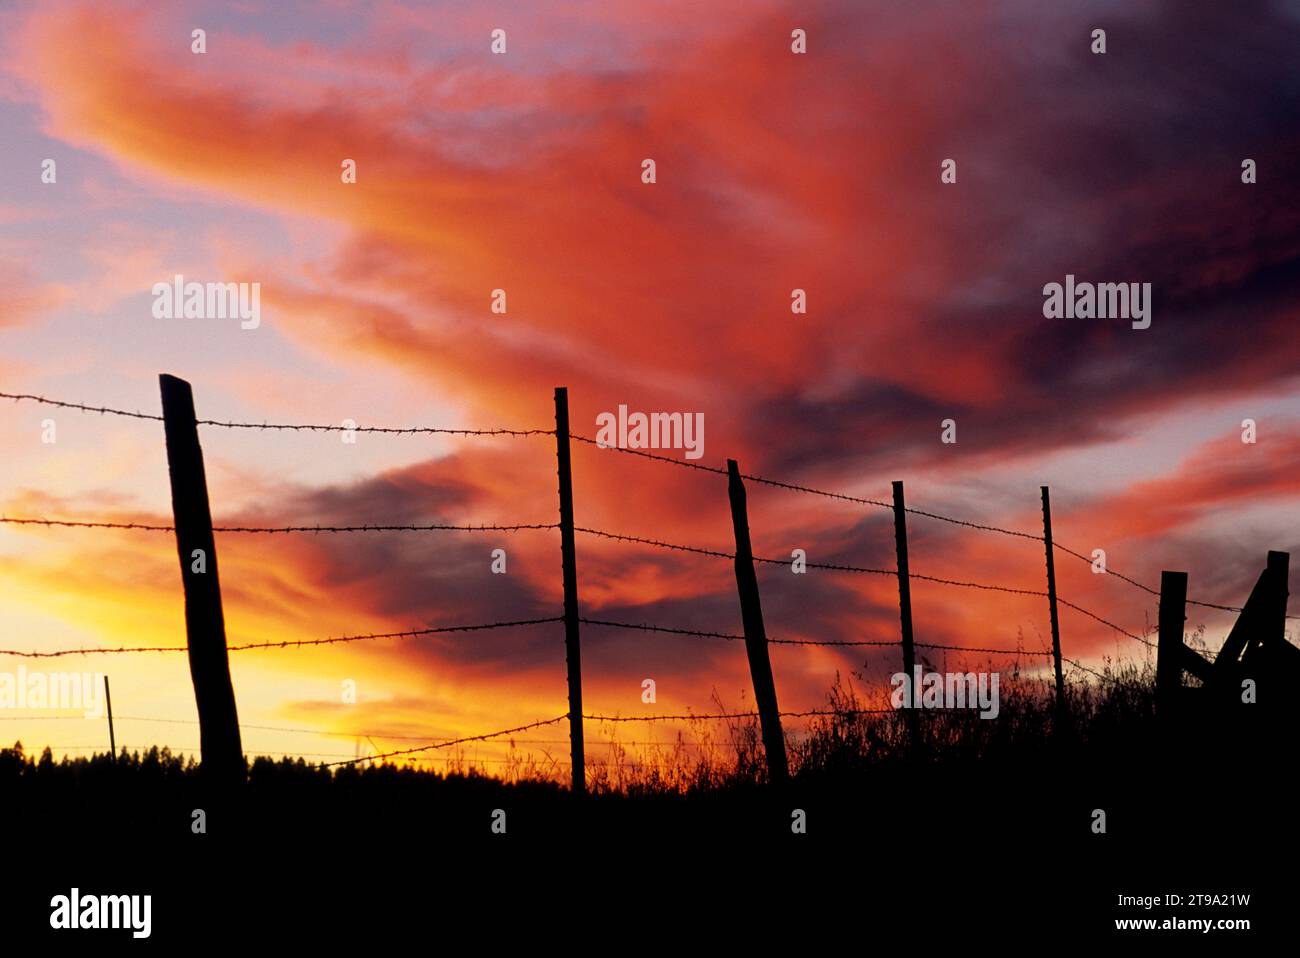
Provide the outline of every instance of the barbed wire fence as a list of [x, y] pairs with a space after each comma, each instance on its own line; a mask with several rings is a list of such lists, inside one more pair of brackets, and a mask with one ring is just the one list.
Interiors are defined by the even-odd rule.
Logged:
[[[1049, 563], [1055, 551], [1095, 566], [1095, 560], [1052, 539], [1049, 523], [1042, 536], [903, 505], [900, 482], [893, 503], [742, 472], [732, 460], [726, 469], [599, 441], [568, 431], [567, 391], [556, 389], [556, 428], [469, 428], [367, 426], [198, 419], [190, 405], [178, 416], [168, 409], [164, 382], [164, 415], [58, 400], [34, 394], [0, 392], [0, 398], [95, 414], [161, 422], [166, 425], [176, 523], [97, 521], [41, 516], [0, 516], [0, 525], [173, 533], [177, 537], [188, 608], [192, 584], [185, 572], [188, 539], [178, 499], [178, 463], [173, 452], [173, 429], [192, 430], [197, 452], [197, 428], [496, 438], [552, 437], [556, 441], [561, 489], [560, 522], [253, 526], [213, 524], [207, 513], [207, 494], [200, 453], [197, 474], [181, 479], [199, 483], [206, 522], [200, 522], [199, 539], [215, 533], [253, 535], [561, 531], [566, 601], [562, 615], [305, 639], [226, 644], [223, 625], [220, 634], [221, 665], [230, 681], [224, 653], [317, 646], [366, 641], [415, 639], [442, 634], [476, 632], [565, 622], [570, 710], [555, 717], [500, 730], [353, 758], [315, 754], [340, 759], [322, 764], [335, 767], [392, 759], [423, 760], [428, 752], [470, 743], [489, 742], [569, 720], [574, 791], [585, 790], [583, 721], [612, 723], [760, 719], [769, 753], [774, 741], [783, 742], [779, 719], [844, 715], [846, 710], [781, 711], [775, 707], [774, 685], [770, 702], [757, 711], [635, 716], [588, 714], [581, 709], [578, 626], [746, 642], [756, 691], [772, 683], [766, 647], [903, 648], [905, 673], [910, 673], [915, 648], [965, 654], [1045, 657], [1055, 660], [1060, 694], [1061, 662], [1103, 681], [1113, 678], [1061, 653], [1055, 622], [1058, 603], [1151, 650], [1157, 647], [1149, 639], [1057, 594], [1051, 571], [1047, 590], [934, 576], [911, 571], [906, 561], [906, 516], [914, 516], [980, 532], [1035, 542], [1046, 547]], [[792, 560], [753, 555], [748, 546], [748, 519], [743, 506], [743, 483], [889, 511], [894, 515], [900, 561], [894, 569], [802, 560], [804, 568], [853, 575], [897, 578], [904, 621], [902, 641], [770, 638], [763, 627], [756, 586], [748, 599], [742, 581], [742, 567], [757, 564], [791, 567]], [[737, 549], [730, 550], [667, 542], [655, 538], [574, 525], [571, 506], [570, 441], [628, 456], [728, 478], [733, 490], [733, 519], [737, 524]], [[746, 632], [737, 634], [643, 622], [625, 622], [579, 614], [572, 535], [732, 561], [736, 566]], [[1052, 649], [985, 647], [916, 642], [911, 637], [909, 584], [912, 580], [959, 588], [1049, 600], [1054, 625]], [[79, 648], [49, 650], [0, 648], [0, 655], [34, 659], [107, 654], [192, 652], [196, 640], [193, 623], [186, 621], [191, 632], [187, 645]], [[1162, 593], [1109, 567], [1104, 573], [1158, 599]], [[1189, 599], [1186, 604], [1240, 614], [1240, 607]], [[201, 712], [198, 724], [205, 731], [220, 724], [221, 718]], [[309, 731], [297, 728], [246, 725], [249, 730]], [[170, 721], [151, 717], [122, 716], [120, 721]], [[848, 709], [863, 714], [890, 713], [893, 709]], [[196, 688], [202, 680], [190, 655]], [[735, 486], [740, 486], [740, 513], [736, 513]], [[776, 740], [767, 735], [769, 722], [776, 728]], [[320, 732], [353, 737], [362, 733]], [[220, 593], [214, 612], [220, 620]], [[567, 489], [571, 509], [563, 508]]]

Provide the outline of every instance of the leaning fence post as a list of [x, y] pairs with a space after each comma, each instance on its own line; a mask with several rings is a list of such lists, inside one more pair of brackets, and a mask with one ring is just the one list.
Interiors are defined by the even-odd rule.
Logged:
[[728, 459], [728, 487], [736, 546], [735, 569], [748, 659], [771, 782], [782, 784], [789, 780], [789, 770], [763, 620], [757, 580], [754, 567], [747, 511], [747, 498], [736, 460]]
[[1054, 566], [1054, 551], [1051, 522], [1049, 486], [1041, 486], [1041, 492], [1045, 549], [1053, 660], [1055, 673], [1056, 701], [1059, 718], [1064, 716], [1066, 706], [1065, 702], [1056, 585]]
[[230, 784], [244, 781], [245, 771], [235, 699], [230, 675], [215, 545], [205, 473], [191, 386], [185, 381], [163, 373], [160, 382], [175, 530], [184, 591], [188, 654], [200, 725], [201, 765], [209, 780]]
[[904, 670], [911, 693], [908, 698], [909, 707], [906, 712], [909, 736], [913, 746], [918, 743], [920, 683], [916, 679], [909, 569], [904, 485], [902, 481], [892, 481], [896, 550], [897, 573], [899, 590], [901, 630]]
[[112, 761], [116, 763], [116, 755], [115, 736], [113, 720], [109, 682], [108, 675], [103, 675], [104, 691], [107, 709], [107, 715], [110, 738], [110, 745]]
[[1263, 623], [1264, 628], [1259, 640], [1267, 641], [1271, 644], [1285, 640], [1286, 618], [1286, 610], [1289, 594], [1288, 588], [1289, 572], [1289, 553], [1274, 550], [1270, 550], [1267, 555], [1267, 569], [1272, 579], [1271, 601], [1264, 616]]
[[556, 427], [559, 492], [559, 508], [563, 577], [563, 591], [572, 775], [572, 790], [575, 795], [582, 795], [586, 792], [578, 608], [572, 478], [570, 450], [570, 433], [567, 388], [558, 386], [555, 390]]
[[1188, 579], [1188, 573], [1162, 570], [1158, 617], [1158, 635], [1156, 675], [1157, 711], [1158, 715], [1169, 715], [1175, 709], [1181, 683], [1186, 594]]

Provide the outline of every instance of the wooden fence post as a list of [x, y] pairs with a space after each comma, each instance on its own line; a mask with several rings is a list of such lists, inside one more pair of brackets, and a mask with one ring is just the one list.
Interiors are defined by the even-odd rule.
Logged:
[[1267, 555], [1267, 568], [1272, 579], [1273, 588], [1267, 612], [1264, 617], [1264, 635], [1262, 640], [1274, 643], [1285, 640], [1286, 612], [1289, 594], [1289, 553], [1274, 550], [1270, 550]]
[[108, 676], [104, 674], [104, 690], [107, 708], [107, 714], [110, 737], [110, 746], [112, 759], [115, 764], [116, 756], [115, 735], [113, 721], [110, 689]]
[[1263, 578], [1267, 580], [1262, 605], [1256, 616], [1256, 624], [1241, 649], [1243, 661], [1254, 657], [1253, 653], [1260, 647], [1266, 644], [1270, 646], [1285, 640], [1286, 610], [1288, 597], [1289, 553], [1272, 550], [1267, 553], [1267, 562]]
[[1257, 683], [1256, 700], [1276, 715], [1280, 715], [1280, 708], [1290, 697], [1283, 692], [1300, 673], [1300, 649], [1286, 640], [1286, 613], [1289, 590], [1289, 553], [1269, 550], [1265, 575], [1270, 580], [1265, 603], [1256, 618], [1257, 625], [1243, 650], [1238, 678], [1231, 692], [1239, 700], [1243, 688], [1239, 681], [1249, 678]]
[[160, 383], [176, 539], [184, 589], [188, 653], [200, 725], [202, 768], [208, 780], [225, 784], [243, 783], [246, 773], [228, 658], [215, 545], [203, 458], [198, 438], [196, 416], [190, 383], [163, 373]]
[[1271, 642], [1284, 636], [1289, 554], [1275, 551], [1269, 551], [1266, 565], [1217, 655], [1214, 664], [1215, 684], [1235, 678], [1243, 655], [1266, 638]]
[[896, 557], [900, 604], [901, 633], [904, 670], [910, 690], [909, 707], [906, 714], [909, 736], [913, 745], [919, 744], [919, 733], [920, 683], [916, 682], [912, 613], [910, 594], [910, 576], [908, 554], [904, 483], [895, 480], [892, 484], [894, 520], [896, 541]]
[[563, 576], [563, 591], [572, 775], [572, 792], [579, 797], [586, 793], [578, 607], [572, 479], [570, 448], [570, 432], [567, 387], [556, 387], [555, 392], [557, 454], [559, 487], [559, 507]]
[[736, 547], [735, 568], [747, 653], [770, 778], [774, 784], [785, 784], [789, 779], [788, 764], [762, 614], [758, 585], [754, 567], [747, 511], [747, 498], [736, 460], [728, 459], [728, 488]]
[[1054, 551], [1051, 522], [1049, 486], [1042, 486], [1041, 491], [1050, 619], [1058, 717], [1064, 718], [1066, 708], [1063, 675], [1055, 574], [1054, 567]]
[[1269, 550], [1266, 567], [1259, 577], [1215, 659], [1207, 685], [1213, 687], [1223, 702], [1237, 701], [1240, 694], [1240, 682], [1247, 677], [1261, 683], [1275, 675], [1290, 674], [1300, 663], [1300, 655], [1285, 639], [1289, 553]]
[[1157, 714], [1164, 716], [1176, 712], [1184, 660], [1183, 646], [1186, 596], [1188, 580], [1188, 573], [1162, 570], [1158, 617], [1157, 667], [1156, 672]]

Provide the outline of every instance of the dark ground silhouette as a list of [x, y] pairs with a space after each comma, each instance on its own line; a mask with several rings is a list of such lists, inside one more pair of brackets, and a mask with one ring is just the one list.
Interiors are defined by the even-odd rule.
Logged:
[[[913, 915], [1007, 935], [1037, 929], [1071, 937], [1115, 936], [1114, 917], [1160, 917], [1164, 912], [1116, 908], [1118, 894], [1251, 893], [1248, 909], [1173, 910], [1185, 917], [1248, 917], [1262, 923], [1283, 887], [1270, 876], [1293, 873], [1298, 834], [1292, 785], [1294, 716], [1261, 706], [1216, 708], [1200, 703], [1176, 722], [1157, 717], [1151, 671], [1096, 686], [1072, 686], [1070, 726], [1056, 727], [1048, 688], [1024, 681], [1007, 684], [998, 721], [983, 722], [965, 713], [928, 713], [924, 746], [909, 748], [900, 716], [840, 714], [817, 723], [807, 740], [791, 749], [794, 782], [785, 790], [764, 784], [756, 727], [735, 727], [736, 759], [727, 771], [712, 769], [684, 792], [648, 784], [574, 800], [565, 787], [541, 781], [510, 784], [477, 775], [444, 775], [390, 766], [329, 771], [292, 761], [254, 760], [246, 786], [235, 793], [213, 793], [195, 768], [165, 753], [63, 761], [0, 752], [0, 800], [9, 857], [25, 862], [23, 885], [10, 904], [48, 916], [50, 895], [100, 882], [114, 893], [133, 883], [154, 895], [158, 932], [209, 926], [228, 911], [263, 921], [302, 920], [295, 909], [337, 922], [339, 907], [362, 922], [405, 905], [446, 914], [496, 914], [495, 909], [619, 908], [634, 900], [683, 908], [793, 909], [813, 923], [850, 920], [868, 937]], [[791, 833], [793, 809], [806, 813], [807, 834]], [[207, 833], [190, 830], [194, 808], [206, 811]], [[506, 812], [506, 835], [491, 831], [495, 808]], [[1106, 834], [1093, 833], [1095, 808], [1106, 812]], [[842, 694], [831, 705], [852, 707]]]

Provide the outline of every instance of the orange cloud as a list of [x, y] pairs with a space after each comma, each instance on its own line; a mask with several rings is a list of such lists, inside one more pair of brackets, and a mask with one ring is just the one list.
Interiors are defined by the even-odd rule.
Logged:
[[68, 291], [63, 287], [37, 282], [28, 268], [12, 263], [0, 263], [0, 287], [6, 291], [0, 302], [0, 327], [21, 325], [34, 319], [47, 311], [55, 308], [67, 299]]

